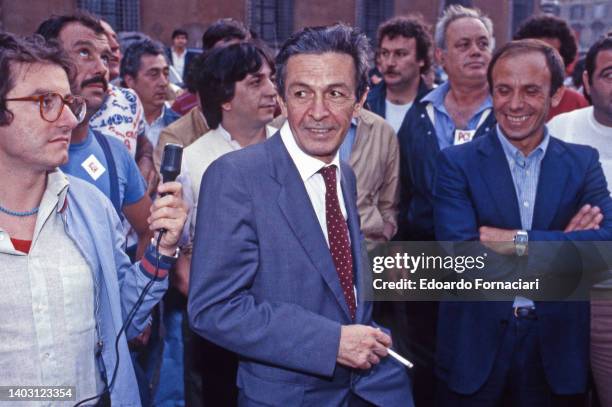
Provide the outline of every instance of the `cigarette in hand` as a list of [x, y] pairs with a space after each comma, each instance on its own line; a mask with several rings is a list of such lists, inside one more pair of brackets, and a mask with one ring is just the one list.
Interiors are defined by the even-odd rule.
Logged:
[[392, 357], [404, 365], [409, 368], [411, 368], [414, 366], [413, 363], [406, 359], [390, 348], [386, 349], [391, 357]]

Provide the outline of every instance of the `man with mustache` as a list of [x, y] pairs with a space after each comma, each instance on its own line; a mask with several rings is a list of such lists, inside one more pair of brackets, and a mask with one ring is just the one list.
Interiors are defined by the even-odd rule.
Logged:
[[121, 76], [127, 87], [134, 90], [143, 104], [145, 119], [145, 134], [153, 146], [157, 146], [161, 130], [169, 125], [181, 116], [165, 105], [167, 90], [169, 83], [168, 77], [169, 73], [169, 65], [162, 45], [149, 40], [143, 40], [130, 45], [126, 50], [121, 63]]
[[89, 121], [90, 127], [107, 136], [115, 137], [122, 142], [136, 161], [143, 176], [149, 188], [153, 188], [157, 181], [157, 174], [152, 165], [153, 146], [145, 135], [145, 123], [143, 107], [137, 95], [133, 90], [120, 86], [120, 65], [122, 58], [121, 50], [117, 34], [108, 22], [100, 19], [100, 23], [104, 29], [111, 51], [111, 57], [109, 61], [109, 84], [106, 98], [104, 103], [93, 115]]
[[381, 24], [378, 30], [378, 44], [377, 61], [384, 79], [369, 92], [367, 102], [369, 109], [386, 119], [397, 134], [408, 111], [416, 98], [422, 97], [428, 90], [420, 74], [427, 72], [431, 65], [430, 51], [432, 44], [429, 28], [420, 18], [411, 16], [409, 17], [395, 17]]
[[151, 237], [146, 220], [151, 201], [146, 191], [146, 186], [133, 158], [121, 142], [91, 128], [88, 122], [107, 99], [109, 67], [111, 51], [106, 33], [98, 20], [89, 15], [80, 13], [68, 16], [55, 16], [41, 23], [37, 32], [47, 39], [57, 40], [60, 46], [70, 57], [76, 68], [76, 93], [86, 99], [87, 111], [85, 118], [72, 132], [69, 161], [61, 168], [66, 172], [83, 179], [97, 186], [111, 201], [121, 219], [125, 218], [136, 232], [138, 236], [138, 247], [136, 253], [136, 258], [140, 257]]

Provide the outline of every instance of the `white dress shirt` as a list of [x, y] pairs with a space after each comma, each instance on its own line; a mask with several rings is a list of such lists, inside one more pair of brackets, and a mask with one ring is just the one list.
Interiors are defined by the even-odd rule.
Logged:
[[336, 165], [336, 178], [338, 197], [342, 214], [345, 220], [347, 219], [347, 213], [340, 182], [341, 176], [339, 153], [336, 153], [331, 163], [327, 164], [303, 152], [296, 142], [288, 123], [289, 122], [285, 122], [280, 131], [282, 140], [299, 172], [301, 178], [304, 183], [306, 190], [316, 214], [320, 226], [329, 247], [327, 227], [326, 221], [325, 200], [326, 189], [323, 177], [318, 171], [323, 168], [329, 165]]
[[173, 67], [176, 69], [182, 79], [184, 77], [185, 59], [185, 57], [187, 52], [185, 49], [180, 55], [175, 52], [174, 48], [172, 48], [172, 57]]

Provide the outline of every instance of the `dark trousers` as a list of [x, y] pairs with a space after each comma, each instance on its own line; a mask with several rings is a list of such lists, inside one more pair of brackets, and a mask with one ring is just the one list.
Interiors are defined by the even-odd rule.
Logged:
[[184, 368], [185, 392], [186, 407], [214, 407], [218, 406], [229, 407], [237, 406], [238, 396], [238, 390], [236, 384], [236, 377], [238, 365], [238, 356], [210, 342], [194, 333], [188, 326], [187, 318], [184, 318], [183, 333], [185, 352]]
[[554, 407], [581, 407], [585, 405], [585, 394], [562, 396], [553, 394], [546, 380], [541, 355], [537, 331], [537, 317], [530, 316], [526, 318], [512, 318], [508, 326], [491, 373], [484, 386], [472, 395], [464, 395], [453, 392], [442, 380], [438, 384], [437, 407]]
[[414, 404], [418, 407], [422, 406], [427, 407], [434, 405], [436, 386], [436, 382], [434, 369], [435, 361], [436, 328], [438, 312], [438, 302], [403, 302], [395, 301], [383, 302], [374, 302], [374, 321], [390, 329], [392, 334], [393, 346], [399, 353], [414, 363], [414, 367], [409, 372], [412, 378]]

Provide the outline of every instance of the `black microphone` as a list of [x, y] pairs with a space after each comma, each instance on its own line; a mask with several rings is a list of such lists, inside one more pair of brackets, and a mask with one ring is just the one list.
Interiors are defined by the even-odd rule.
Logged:
[[166, 182], [175, 181], [181, 170], [181, 166], [182, 158], [183, 147], [179, 144], [167, 143], [164, 148], [160, 172], [162, 176], [162, 182]]
[[[181, 169], [183, 147], [179, 144], [167, 143], [164, 147], [161, 166], [160, 167], [160, 172], [162, 176], [162, 183], [175, 181], [180, 173]], [[163, 228], [159, 230], [158, 245], [162, 235], [167, 231]], [[163, 193], [161, 196], [167, 195], [167, 193]]]

